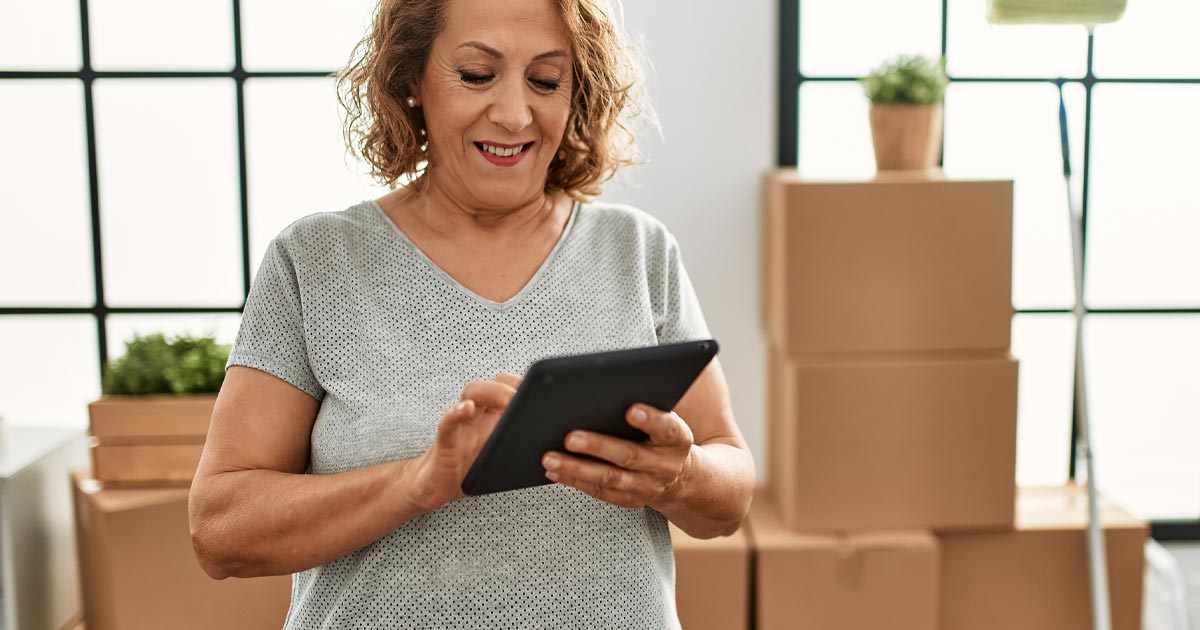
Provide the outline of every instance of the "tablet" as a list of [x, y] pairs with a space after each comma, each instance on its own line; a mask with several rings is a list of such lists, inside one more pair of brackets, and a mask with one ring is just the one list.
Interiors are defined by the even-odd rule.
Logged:
[[[468, 495], [479, 495], [550, 484], [542, 464], [542, 456], [549, 450], [565, 451], [564, 440], [572, 430], [585, 430], [643, 442], [649, 436], [628, 423], [625, 414], [633, 403], [644, 403], [663, 410], [672, 410], [719, 349], [716, 340], [708, 339], [673, 344], [581, 355], [543, 359], [532, 365], [464, 480], [461, 490]], [[576, 456], [593, 459], [586, 455], [571, 453]]]

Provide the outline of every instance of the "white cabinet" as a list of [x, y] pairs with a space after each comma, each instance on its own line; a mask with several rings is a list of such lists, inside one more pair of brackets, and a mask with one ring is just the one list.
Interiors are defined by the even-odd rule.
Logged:
[[73, 624], [81, 618], [80, 592], [69, 471], [90, 468], [86, 431], [82, 429], [0, 427], [0, 630], [58, 630]]

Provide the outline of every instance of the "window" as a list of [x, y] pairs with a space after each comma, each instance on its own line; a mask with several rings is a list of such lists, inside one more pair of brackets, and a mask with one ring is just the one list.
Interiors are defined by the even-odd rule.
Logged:
[[866, 100], [855, 80], [896, 54], [945, 55], [952, 82], [945, 99], [942, 165], [948, 175], [1015, 179], [1012, 353], [1021, 360], [1018, 423], [1018, 483], [1059, 484], [1073, 474], [1073, 444], [1074, 300], [1066, 187], [1061, 172], [1055, 79], [1064, 78], [1076, 198], [1083, 200], [1085, 223], [1084, 347], [1098, 483], [1108, 495], [1155, 523], [1155, 536], [1200, 538], [1200, 389], [1200, 251], [1193, 244], [1200, 229], [1200, 201], [1191, 183], [1200, 168], [1200, 127], [1194, 119], [1200, 104], [1200, 44], [1187, 29], [1200, 21], [1200, 7], [1187, 0], [1132, 3], [1119, 23], [1098, 26], [1092, 36], [1081, 26], [995, 26], [985, 20], [985, 2], [977, 0], [781, 0], [778, 163], [817, 177], [871, 176], [874, 169]]
[[0, 414], [16, 425], [86, 426], [86, 404], [100, 396], [101, 365], [124, 352], [124, 342], [139, 332], [215, 334], [220, 343], [233, 342], [250, 282], [270, 239], [289, 223], [312, 212], [336, 210], [386, 191], [366, 178], [366, 167], [345, 157], [332, 73], [345, 64], [372, 17], [373, 1], [200, 0], [183, 4], [144, 0], [41, 0], [33, 3], [0, 3], [0, 298]]

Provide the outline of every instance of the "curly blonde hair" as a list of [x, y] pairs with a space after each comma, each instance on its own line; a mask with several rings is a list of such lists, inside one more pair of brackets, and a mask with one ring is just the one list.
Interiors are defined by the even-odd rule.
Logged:
[[[428, 166], [425, 154], [424, 119], [421, 109], [402, 105], [410, 93], [409, 86], [419, 82], [435, 38], [444, 26], [446, 0], [380, 0], [367, 35], [355, 46], [349, 64], [336, 74], [338, 100], [346, 113], [342, 129], [347, 148], [370, 164], [372, 177], [394, 189], [398, 180], [410, 180], [419, 188], [423, 186]], [[632, 122], [643, 116], [653, 117], [643, 105], [641, 73], [632, 50], [613, 19], [607, 0], [554, 0], [570, 40], [574, 62], [570, 113], [558, 152], [550, 164], [545, 188], [547, 192], [560, 191], [580, 200], [600, 194], [602, 185], [622, 167], [638, 161]]]

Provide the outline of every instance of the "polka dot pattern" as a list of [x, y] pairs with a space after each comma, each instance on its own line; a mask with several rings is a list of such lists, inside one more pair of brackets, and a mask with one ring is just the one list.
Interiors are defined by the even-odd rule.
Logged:
[[[550, 356], [619, 349], [709, 337], [707, 327], [684, 269], [676, 241], [659, 221], [634, 207], [602, 203], [577, 204], [557, 245], [524, 290], [502, 304], [475, 295], [441, 270], [406, 237], [372, 199], [340, 211], [309, 215], [287, 227], [272, 241], [253, 283], [229, 363], [264, 370], [298, 387], [322, 402], [311, 436], [309, 474], [330, 474], [417, 456], [432, 444], [439, 418], [458, 398], [464, 384], [506, 371], [522, 375], [534, 361]], [[556, 483], [531, 489], [461, 499], [409, 522], [379, 540], [343, 558], [295, 575], [286, 629], [449, 628], [679, 628], [674, 606], [674, 564], [666, 519], [654, 509], [625, 509]]]

